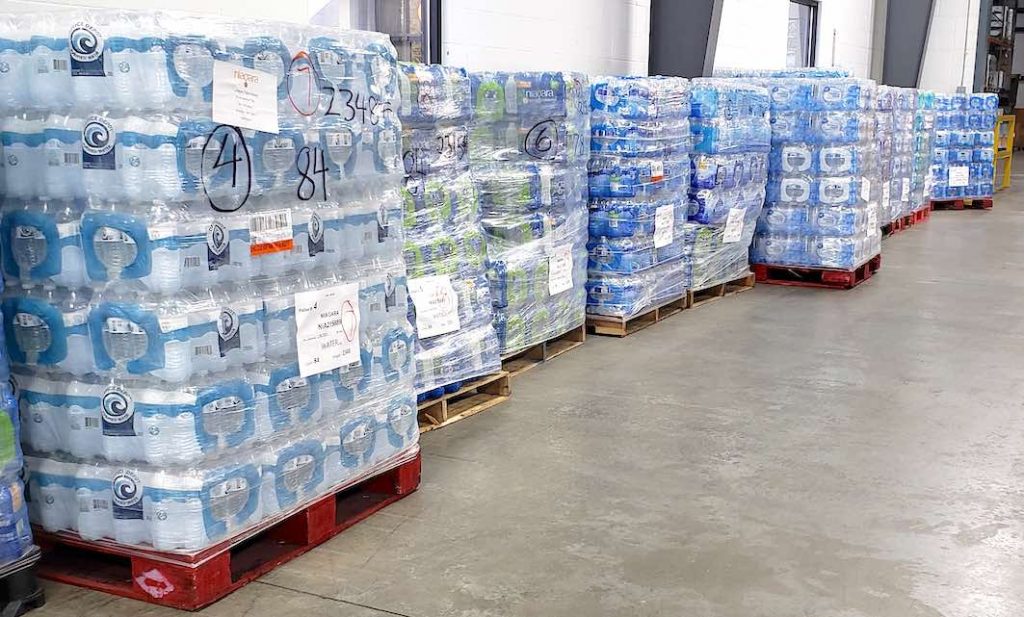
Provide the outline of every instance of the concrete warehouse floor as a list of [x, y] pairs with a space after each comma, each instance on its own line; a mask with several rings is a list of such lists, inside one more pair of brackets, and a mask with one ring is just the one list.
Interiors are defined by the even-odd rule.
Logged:
[[[928, 223], [885, 241], [882, 271], [870, 282], [849, 292], [766, 286], [669, 319], [624, 340], [591, 337], [584, 346], [514, 380], [510, 402], [424, 437], [423, 485], [417, 493], [205, 610], [202, 615], [374, 617], [607, 616], [778, 617], [1019, 617], [1024, 611], [1024, 175], [997, 197], [995, 211], [936, 212]], [[164, 616], [175, 611], [47, 582], [48, 604], [34, 616]]]

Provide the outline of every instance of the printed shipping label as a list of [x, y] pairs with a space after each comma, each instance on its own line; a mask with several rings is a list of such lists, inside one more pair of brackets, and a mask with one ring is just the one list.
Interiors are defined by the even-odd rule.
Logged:
[[320, 290], [303, 291], [295, 294], [296, 337], [300, 376], [305, 377], [346, 366], [360, 360], [359, 328], [359, 283], [348, 283]]
[[861, 200], [865, 202], [869, 202], [871, 195], [871, 182], [866, 178], [861, 178], [861, 188], [860, 192], [861, 196]]
[[902, 189], [901, 201], [910, 201], [911, 197], [910, 179], [904, 178], [902, 180], [902, 184], [901, 191]]
[[655, 215], [654, 242], [655, 248], [660, 248], [668, 245], [672, 242], [674, 235], [674, 205], [664, 205], [657, 207]]
[[213, 75], [212, 106], [212, 118], [215, 123], [224, 124], [275, 134], [279, 133], [277, 109], [277, 78], [268, 73], [221, 61], [215, 61]]
[[283, 209], [254, 214], [249, 218], [250, 241], [250, 253], [254, 256], [264, 255], [279, 252], [291, 251], [294, 244], [291, 210]]
[[868, 207], [867, 214], [868, 235], [873, 236], [879, 233], [880, 231], [878, 224], [878, 218], [876, 209], [873, 207]]
[[729, 211], [723, 237], [723, 243], [733, 243], [741, 241], [744, 224], [745, 208], [733, 208]]
[[408, 280], [408, 290], [415, 308], [417, 334], [420, 340], [456, 331], [461, 328], [458, 310], [458, 298], [455, 292], [449, 275], [433, 275]]
[[661, 161], [652, 161], [650, 164], [651, 178], [651, 182], [654, 183], [661, 182], [664, 178], [664, 163]]
[[951, 166], [948, 170], [948, 181], [947, 183], [949, 187], [961, 187], [966, 186], [969, 182], [969, 168], [966, 166]]
[[572, 244], [561, 245], [554, 248], [549, 258], [549, 295], [554, 295], [572, 288], [573, 284], [572, 274], [573, 268]]

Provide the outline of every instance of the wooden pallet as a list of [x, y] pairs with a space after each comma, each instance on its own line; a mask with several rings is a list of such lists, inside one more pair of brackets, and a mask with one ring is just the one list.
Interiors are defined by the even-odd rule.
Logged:
[[749, 273], [726, 282], [687, 292], [687, 308], [695, 308], [718, 300], [724, 297], [737, 294], [751, 289], [754, 287], [756, 279], [754, 273]]
[[930, 219], [932, 208], [931, 203], [927, 203], [911, 213], [914, 225], [921, 224]]
[[851, 270], [782, 266], [762, 264], [754, 264], [753, 269], [758, 283], [792, 286], [840, 289], [850, 289], [869, 279], [880, 269], [881, 261], [880, 253], [863, 264]]
[[557, 336], [519, 351], [502, 357], [502, 368], [513, 377], [533, 368], [581, 345], [585, 342], [586, 334], [586, 324], [582, 324]]
[[623, 317], [599, 315], [588, 315], [586, 324], [589, 332], [600, 335], [624, 337], [656, 323], [687, 308], [688, 294], [685, 293], [677, 297], [652, 307], [645, 309], [642, 313], [629, 317]]
[[993, 206], [993, 198], [980, 198], [978, 199], [935, 200], [930, 203], [933, 210], [954, 210], [977, 209], [991, 209]]
[[891, 222], [882, 226], [881, 229], [882, 237], [884, 238], [892, 236], [904, 231], [904, 220], [902, 217], [898, 217]]
[[424, 401], [418, 405], [419, 426], [421, 434], [472, 416], [507, 400], [511, 396], [510, 377], [507, 371], [502, 370], [496, 373], [468, 381], [458, 390], [435, 399]]
[[301, 555], [388, 505], [412, 493], [420, 483], [421, 456], [418, 450], [414, 457], [364, 479], [351, 483], [292, 512], [266, 521], [236, 537], [194, 554], [177, 554], [101, 541], [87, 541], [70, 532], [50, 533], [34, 528], [36, 540], [43, 550], [43, 558], [39, 565], [39, 575], [44, 578], [183, 610], [197, 610], [214, 602], [280, 565]]

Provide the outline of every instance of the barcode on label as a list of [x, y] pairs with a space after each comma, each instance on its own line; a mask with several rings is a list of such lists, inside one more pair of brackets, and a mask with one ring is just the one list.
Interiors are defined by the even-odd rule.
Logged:
[[79, 165], [81, 161], [80, 153], [72, 153], [64, 152], [64, 165]]
[[255, 255], [263, 255], [273, 253], [290, 251], [294, 246], [291, 212], [290, 210], [276, 210], [252, 215], [249, 220], [250, 240], [250, 254]]
[[86, 513], [97, 510], [109, 510], [109, 505], [107, 501], [102, 499], [92, 499], [87, 498], [80, 500], [80, 513]]
[[212, 345], [203, 345], [199, 346], [194, 346], [194, 355], [198, 356], [209, 355], [213, 355], [213, 350]]
[[59, 59], [55, 58], [52, 66], [54, 72], [68, 71], [68, 59]]
[[259, 233], [266, 233], [290, 227], [289, 213], [284, 211], [280, 211], [264, 214], [254, 215], [250, 222], [250, 230]]
[[186, 256], [184, 259], [184, 268], [196, 268], [200, 267], [201, 263], [201, 258], [198, 256]]
[[84, 428], [100, 428], [100, 418], [88, 417], [84, 418]]

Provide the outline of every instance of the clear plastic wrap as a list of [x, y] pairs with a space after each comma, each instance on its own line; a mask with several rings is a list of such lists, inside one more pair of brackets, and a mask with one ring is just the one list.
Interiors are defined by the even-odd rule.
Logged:
[[422, 398], [457, 389], [462, 381], [501, 369], [497, 336], [494, 329], [492, 301], [487, 278], [487, 244], [469, 162], [469, 123], [472, 116], [470, 79], [464, 70], [432, 65], [400, 64], [400, 116], [403, 129], [403, 157], [406, 175], [404, 195], [406, 237], [404, 254], [412, 292], [409, 319], [417, 329], [415, 345], [416, 369], [416, 390]]
[[935, 92], [923, 90], [917, 90], [915, 116], [914, 114], [911, 180], [911, 193], [909, 204], [912, 212], [924, 207], [930, 207], [933, 189], [933, 177], [931, 169], [932, 165], [935, 131]]
[[587, 312], [591, 314], [630, 317], [653, 305], [681, 295], [686, 292], [688, 269], [684, 256], [684, 226], [688, 213], [686, 197], [690, 182], [690, 92], [687, 80], [673, 77], [598, 77], [591, 83], [591, 154], [589, 163], [590, 205], [588, 253]]
[[766, 205], [758, 221], [751, 256], [755, 263], [845, 269], [852, 269], [880, 252], [878, 209], [882, 190], [875, 116], [875, 85], [873, 81], [847, 78], [778, 78], [763, 81], [771, 91], [773, 140]]
[[471, 167], [481, 209], [489, 263], [488, 274], [494, 311], [494, 323], [503, 357], [557, 336], [585, 322], [585, 301], [588, 181], [587, 163], [590, 152], [590, 85], [585, 75], [559, 72], [527, 73], [482, 72], [470, 74], [473, 118], [469, 140]]
[[[386, 35], [158, 12], [59, 9], [18, 18], [19, 62], [46, 68], [28, 77], [29, 89], [0, 89], [7, 115], [2, 132], [5, 158], [29, 163], [25, 173], [7, 171], [6, 197], [0, 219], [3, 273], [9, 285], [2, 302], [6, 347], [12, 357], [24, 446], [30, 454], [31, 516], [45, 528], [173, 551], [197, 551], [285, 510], [296, 508], [333, 487], [416, 453], [415, 348], [404, 257], [399, 69]], [[226, 101], [248, 101], [240, 107], [217, 108]]]
[[994, 133], [999, 106], [998, 96], [990, 93], [935, 94], [934, 146], [932, 163], [933, 195], [934, 200], [948, 200], [991, 197], [994, 192]]
[[764, 205], [771, 139], [768, 89], [733, 79], [701, 78], [692, 80], [692, 101], [691, 124], [694, 134], [691, 182], [688, 198], [688, 222], [684, 227], [684, 250], [689, 270], [689, 287], [701, 289], [731, 280], [749, 273], [749, 250], [758, 218]]
[[879, 225], [883, 226], [892, 223], [899, 215], [899, 201], [897, 192], [897, 199], [893, 200], [893, 193], [892, 189], [895, 169], [896, 144], [896, 118], [894, 108], [897, 88], [880, 84], [877, 89], [875, 104], [875, 116], [876, 124], [875, 141], [878, 153], [879, 169], [879, 177], [882, 189], [879, 199]]

